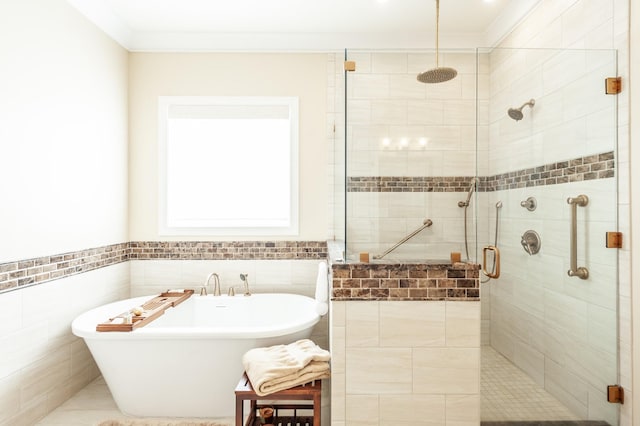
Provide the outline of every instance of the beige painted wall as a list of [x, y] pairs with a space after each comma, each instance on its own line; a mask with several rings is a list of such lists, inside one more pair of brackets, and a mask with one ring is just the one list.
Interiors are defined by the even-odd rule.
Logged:
[[196, 53], [131, 53], [130, 58], [130, 149], [130, 212], [130, 240], [212, 240], [251, 240], [257, 237], [219, 237], [215, 236], [169, 237], [158, 235], [157, 114], [157, 96], [299, 96], [299, 213], [299, 235], [295, 237], [261, 237], [257, 239], [322, 240], [327, 239], [327, 187], [326, 108], [327, 100], [326, 78], [327, 54]]
[[83, 17], [64, 0], [26, 0], [0, 2], [0, 159], [0, 189], [3, 199], [0, 216], [0, 263], [122, 242], [127, 240], [127, 52]]
[[[3, 198], [0, 210], [0, 263], [80, 250], [126, 241], [128, 236], [127, 219], [127, 72], [128, 53], [83, 17], [64, 0], [0, 1], [0, 173], [0, 192]], [[32, 425], [97, 377], [99, 372], [84, 342], [72, 335], [70, 324], [74, 317], [96, 306], [129, 296], [129, 263], [122, 264], [0, 294], [0, 425]]]

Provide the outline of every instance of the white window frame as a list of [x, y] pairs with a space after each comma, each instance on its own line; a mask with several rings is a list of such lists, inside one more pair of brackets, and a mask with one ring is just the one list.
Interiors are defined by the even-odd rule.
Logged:
[[[299, 201], [298, 150], [298, 97], [241, 97], [193, 96], [159, 96], [158, 101], [158, 123], [159, 127], [158, 142], [158, 181], [159, 185], [158, 208], [158, 231], [161, 235], [246, 236], [262, 236], [266, 235], [283, 236], [297, 236], [299, 231], [298, 226], [299, 218], [298, 205]], [[170, 226], [168, 214], [168, 185], [169, 177], [167, 176], [168, 126], [170, 108], [176, 106], [252, 106], [279, 107], [286, 106], [289, 110], [290, 143], [289, 168], [290, 178], [289, 193], [289, 221], [288, 226], [203, 226], [192, 225]], [[252, 173], [247, 168], [238, 166], [239, 173]], [[231, 179], [224, 184], [227, 184], [233, 180]], [[259, 179], [259, 175], [254, 178]]]

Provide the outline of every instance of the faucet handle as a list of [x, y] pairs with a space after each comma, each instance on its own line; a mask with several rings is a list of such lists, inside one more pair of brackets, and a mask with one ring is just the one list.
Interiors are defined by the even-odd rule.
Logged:
[[230, 286], [228, 290], [228, 296], [235, 296], [235, 290], [233, 286]]
[[206, 286], [202, 286], [200, 292], [200, 296], [206, 296], [207, 294]]

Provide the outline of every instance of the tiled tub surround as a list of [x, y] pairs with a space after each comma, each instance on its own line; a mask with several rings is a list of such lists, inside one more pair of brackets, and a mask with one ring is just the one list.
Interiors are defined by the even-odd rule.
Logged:
[[122, 262], [117, 264], [24, 287], [17, 291], [10, 291], [0, 295], [0, 425], [32, 425], [56, 407], [64, 402], [98, 376], [99, 371], [84, 342], [72, 335], [70, 324], [76, 316], [97, 306], [127, 298], [129, 294], [129, 262]]
[[[314, 296], [318, 261], [326, 256], [326, 242], [136, 242], [120, 244], [1, 264], [4, 290], [0, 295], [0, 413], [0, 425], [31, 425], [97, 377], [99, 372], [84, 342], [71, 334], [70, 323], [77, 315], [97, 306], [134, 296], [154, 294], [172, 287], [197, 287], [202, 285], [208, 273], [219, 272], [225, 292], [229, 285], [240, 285], [239, 273], [248, 273], [252, 292], [280, 291]], [[328, 319], [326, 315], [313, 330], [312, 338], [323, 347], [328, 348]], [[131, 258], [133, 248], [145, 251], [137, 254], [144, 260]], [[220, 250], [222, 260], [211, 260], [215, 249]], [[5, 283], [19, 279], [23, 281], [8, 288]], [[38, 275], [52, 272], [47, 278], [36, 279]]]
[[465, 300], [476, 301], [480, 300], [479, 287], [479, 265], [475, 264], [459, 262], [454, 264], [446, 263], [362, 263], [332, 264], [332, 300], [388, 300], [392, 301], [407, 300]]
[[172, 259], [181, 260], [246, 260], [251, 259], [274, 260], [300, 259], [309, 260], [327, 258], [327, 244], [323, 241], [234, 241], [228, 242], [206, 241], [177, 241], [173, 242], [155, 241], [121, 243], [71, 252], [9, 262], [0, 264], [0, 292], [13, 290], [90, 271], [130, 260]]
[[269, 260], [302, 259], [308, 260], [317, 259], [323, 259], [327, 257], [327, 245], [325, 241], [232, 241], [228, 242], [206, 241], [183, 241], [173, 242], [155, 241], [137, 242], [129, 242], [130, 252], [130, 258], [142, 260], [149, 259], [213, 260], [241, 260], [256, 259]]
[[129, 260], [129, 243], [116, 244], [72, 252], [10, 262], [0, 264], [0, 291], [13, 290], [62, 278], [117, 264]]

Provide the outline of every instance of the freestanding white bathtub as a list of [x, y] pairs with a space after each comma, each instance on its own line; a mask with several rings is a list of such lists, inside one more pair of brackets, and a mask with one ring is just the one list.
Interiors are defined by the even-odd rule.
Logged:
[[228, 417], [234, 414], [234, 390], [243, 370], [241, 360], [244, 353], [251, 348], [290, 343], [310, 336], [312, 328], [320, 319], [316, 309], [316, 300], [305, 296], [290, 294], [254, 294], [250, 296], [193, 296], [176, 307], [167, 309], [163, 315], [149, 324], [129, 332], [96, 332], [97, 324], [139, 305], [154, 297], [148, 296], [129, 299], [98, 307], [79, 316], [72, 323], [73, 333], [85, 340], [120, 410], [127, 415], [147, 417]]

